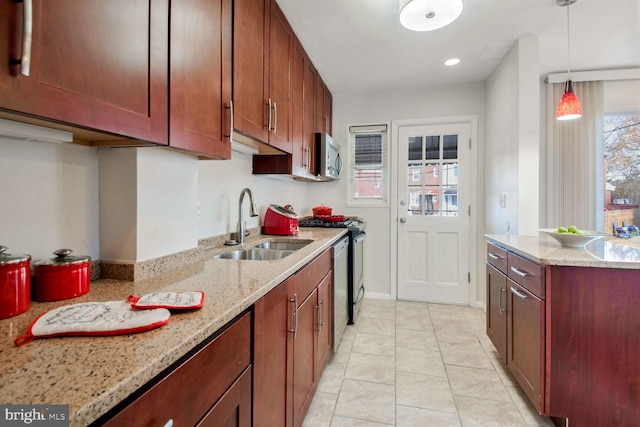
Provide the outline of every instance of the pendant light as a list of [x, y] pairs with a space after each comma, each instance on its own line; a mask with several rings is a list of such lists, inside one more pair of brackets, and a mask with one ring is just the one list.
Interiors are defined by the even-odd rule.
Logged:
[[430, 31], [438, 29], [450, 24], [459, 17], [463, 9], [463, 4], [462, 0], [399, 0], [400, 12], [400, 22], [407, 29], [415, 31]]
[[578, 0], [557, 0], [557, 5], [567, 7], [567, 46], [568, 66], [567, 79], [565, 86], [564, 93], [557, 107], [556, 114], [556, 120], [568, 120], [580, 118], [582, 114], [582, 107], [578, 98], [573, 91], [572, 84], [570, 77], [570, 27], [569, 6]]

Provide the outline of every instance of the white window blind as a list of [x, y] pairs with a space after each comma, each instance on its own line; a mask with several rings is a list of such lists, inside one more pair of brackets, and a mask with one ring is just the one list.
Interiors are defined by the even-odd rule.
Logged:
[[349, 185], [350, 201], [356, 205], [360, 202], [370, 204], [387, 203], [388, 180], [387, 159], [387, 125], [372, 125], [368, 126], [353, 126], [349, 127], [350, 139], [350, 166]]

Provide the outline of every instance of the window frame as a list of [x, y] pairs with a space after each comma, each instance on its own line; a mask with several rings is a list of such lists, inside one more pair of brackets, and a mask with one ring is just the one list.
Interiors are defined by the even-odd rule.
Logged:
[[[390, 165], [390, 123], [377, 123], [379, 124], [361, 125], [351, 125], [347, 127], [349, 160], [348, 166], [347, 199], [346, 207], [390, 207], [390, 186], [391, 180], [390, 174], [391, 170]], [[380, 132], [383, 134], [381, 159], [383, 160], [378, 168], [370, 168], [373, 170], [379, 170], [382, 176], [379, 182], [382, 187], [381, 197], [372, 198], [368, 197], [364, 198], [356, 197], [355, 192], [356, 186], [355, 175], [357, 168], [355, 162], [355, 134], [368, 131], [371, 132]]]

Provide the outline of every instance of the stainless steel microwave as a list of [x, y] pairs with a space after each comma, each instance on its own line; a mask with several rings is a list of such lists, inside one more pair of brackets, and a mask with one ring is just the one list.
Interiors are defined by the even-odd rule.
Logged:
[[323, 132], [321, 133], [316, 133], [316, 179], [323, 181], [334, 180], [339, 179], [342, 167], [342, 159], [341, 157], [340, 146], [334, 142], [331, 136]]

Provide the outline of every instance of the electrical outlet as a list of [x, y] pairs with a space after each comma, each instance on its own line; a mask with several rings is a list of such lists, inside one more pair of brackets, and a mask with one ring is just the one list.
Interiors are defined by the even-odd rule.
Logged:
[[500, 199], [499, 203], [501, 208], [506, 208], [506, 194], [500, 194]]

